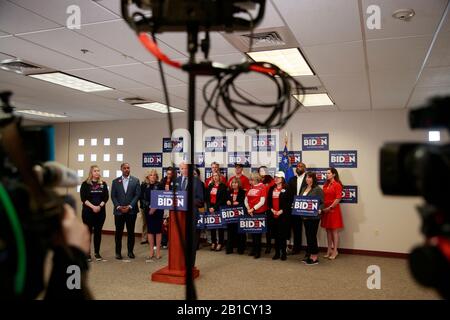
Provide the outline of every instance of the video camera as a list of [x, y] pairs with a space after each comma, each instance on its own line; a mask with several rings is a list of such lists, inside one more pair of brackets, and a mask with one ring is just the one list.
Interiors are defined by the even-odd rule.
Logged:
[[[382, 192], [387, 195], [414, 196], [422, 196], [427, 203], [418, 208], [422, 221], [422, 232], [426, 238], [425, 244], [414, 249], [410, 255], [410, 268], [417, 281], [423, 285], [436, 288], [443, 297], [450, 299], [450, 205], [447, 200], [450, 195], [450, 144], [442, 145], [436, 145], [417, 143], [387, 143], [382, 148], [380, 154], [380, 179]], [[409, 124], [411, 129], [445, 129], [450, 130], [450, 96], [433, 98], [427, 106], [409, 111]]]
[[48, 251], [54, 245], [63, 243], [61, 224], [64, 211], [63, 204], [68, 201], [57, 194], [51, 187], [58, 186], [75, 186], [79, 183], [76, 173], [55, 162], [48, 162], [54, 159], [54, 129], [50, 126], [37, 126], [23, 127], [21, 118], [14, 115], [12, 106], [9, 101], [12, 92], [1, 92], [0, 97], [2, 104], [3, 115], [0, 121], [0, 222], [0, 279], [0, 299], [34, 299], [44, 288], [43, 274], [44, 260]]

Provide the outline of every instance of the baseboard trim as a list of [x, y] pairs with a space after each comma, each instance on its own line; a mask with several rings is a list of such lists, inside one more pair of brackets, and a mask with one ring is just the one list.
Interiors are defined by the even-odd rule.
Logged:
[[[384, 257], [393, 258], [408, 259], [409, 257], [409, 253], [387, 252], [383, 251], [379, 251], [367, 250], [357, 249], [339, 248], [339, 253], [347, 254], [360, 255], [369, 256]], [[104, 230], [103, 229], [102, 234], [109, 235], [114, 235], [115, 231], [108, 230]], [[321, 251], [325, 251], [328, 249], [325, 247], [320, 247], [319, 250]], [[137, 237], [141, 237], [143, 235], [140, 233], [135, 233], [136, 238]], [[127, 232], [124, 231], [123, 236], [127, 236]], [[204, 242], [204, 239], [201, 239], [202, 242]], [[305, 249], [304, 245], [303, 247], [303, 251]]]

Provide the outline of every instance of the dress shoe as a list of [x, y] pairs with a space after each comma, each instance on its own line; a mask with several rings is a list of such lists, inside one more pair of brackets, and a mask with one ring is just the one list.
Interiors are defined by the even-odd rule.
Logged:
[[271, 250], [271, 248], [269, 247], [265, 249], [265, 254], [270, 254]]
[[286, 254], [282, 254], [281, 256], [281, 260], [283, 261], [287, 260], [287, 258]]
[[276, 254], [272, 257], [272, 260], [276, 260], [280, 259], [280, 255], [278, 253]]
[[131, 259], [135, 259], [135, 257], [134, 253], [130, 252], [132, 253], [128, 253], [128, 257]]
[[115, 257], [117, 260], [122, 260], [122, 255], [120, 254], [116, 254]]
[[214, 251], [216, 250], [216, 245], [214, 242], [211, 246], [211, 249], [209, 250]]
[[255, 253], [254, 258], [255, 259], [257, 259], [261, 257], [261, 255], [258, 251], [258, 253]]
[[248, 256], [253, 256], [256, 254], [254, 253], [256, 252], [252, 251], [250, 252], [249, 252]]
[[140, 242], [141, 245], [148, 244], [149, 243], [148, 240], [145, 240]]
[[238, 254], [240, 255], [244, 254], [244, 249], [238, 249]]
[[329, 258], [331, 260], [335, 260], [337, 258], [338, 254], [337, 252], [335, 255], [330, 255]]
[[221, 251], [222, 249], [222, 245], [220, 244], [218, 244], [216, 248], [216, 251]]

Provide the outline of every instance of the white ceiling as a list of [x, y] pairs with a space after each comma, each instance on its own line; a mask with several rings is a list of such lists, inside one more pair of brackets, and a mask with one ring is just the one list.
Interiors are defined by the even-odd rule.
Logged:
[[[450, 94], [450, 17], [447, 0], [267, 0], [267, 10], [259, 29], [282, 27], [289, 28], [316, 75], [296, 78], [305, 85], [323, 87], [330, 95], [337, 106], [306, 109], [302, 112], [324, 111], [369, 110], [416, 107], [423, 104], [434, 95]], [[51, 121], [97, 121], [125, 119], [161, 118], [165, 115], [134, 107], [116, 100], [121, 97], [139, 97], [164, 103], [157, 62], [139, 43], [134, 33], [120, 18], [119, 0], [0, 0], [0, 60], [16, 57], [112, 87], [114, 91], [84, 93], [5, 71], [0, 71], [0, 90], [13, 90], [15, 104], [19, 109], [30, 108], [42, 111], [67, 114], [68, 118]], [[187, 110], [187, 76], [182, 71], [164, 66], [172, 105]], [[241, 62], [244, 56], [219, 33], [212, 34], [211, 60], [229, 64]], [[169, 57], [183, 62], [187, 61], [186, 36], [182, 33], [158, 34], [160, 48]], [[239, 87], [260, 101], [274, 101], [272, 83], [255, 76], [242, 76], [238, 80]], [[81, 9], [81, 30], [69, 30], [64, 26], [69, 15], [65, 12], [70, 5], [78, 5]], [[368, 5], [378, 5], [381, 10], [381, 30], [369, 30], [366, 26]], [[408, 23], [391, 18], [393, 11], [405, 8], [413, 8], [417, 15]], [[198, 103], [201, 110], [204, 104], [201, 94], [202, 85], [209, 79], [202, 77], [197, 80]]]

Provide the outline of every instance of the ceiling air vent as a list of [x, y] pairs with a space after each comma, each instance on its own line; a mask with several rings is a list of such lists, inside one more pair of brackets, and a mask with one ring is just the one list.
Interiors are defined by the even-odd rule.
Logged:
[[253, 48], [265, 47], [270, 46], [283, 46], [286, 44], [278, 32], [274, 31], [268, 31], [270, 32], [265, 32], [250, 34], [245, 34], [240, 36], [249, 38], [248, 42], [250, 42], [250, 38], [253, 39], [253, 45], [252, 43]]
[[44, 73], [51, 72], [55, 70], [48, 68], [20, 59], [16, 58], [12, 59], [10, 59], [4, 60], [0, 62], [0, 68], [7, 71], [14, 72], [20, 74], [26, 75]]
[[130, 104], [144, 103], [149, 102], [149, 101], [140, 97], [129, 97], [125, 98], [120, 98], [118, 99], [121, 103], [122, 102]]

